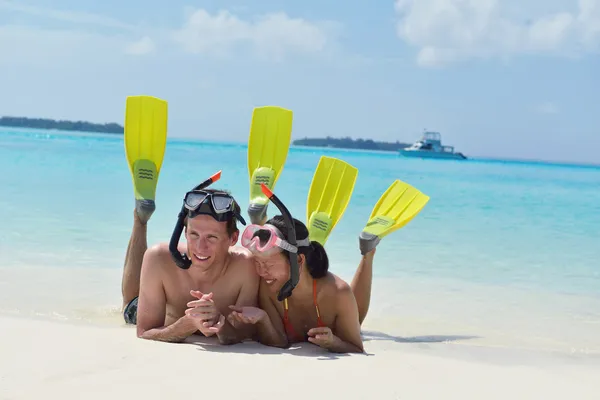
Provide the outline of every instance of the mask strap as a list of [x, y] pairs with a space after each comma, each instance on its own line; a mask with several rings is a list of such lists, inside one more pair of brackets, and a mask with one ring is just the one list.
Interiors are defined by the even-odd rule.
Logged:
[[[277, 207], [280, 210], [286, 224], [289, 241], [290, 245], [297, 247], [297, 243], [294, 222], [289, 211], [273, 192], [262, 182], [261, 187], [262, 191]], [[290, 269], [290, 279], [283, 285], [278, 294], [278, 301], [282, 301], [291, 296], [293, 290], [299, 282], [299, 267], [296, 254], [290, 253], [289, 255]]]
[[[169, 249], [173, 259], [179, 268], [188, 269], [191, 265], [191, 261], [186, 254], [179, 252], [178, 245], [182, 233], [184, 228], [184, 223], [187, 212], [184, 198], [184, 202], [178, 215], [178, 219], [169, 243]], [[195, 187], [191, 190], [200, 190], [209, 186], [221, 178], [221, 171], [219, 171]]]

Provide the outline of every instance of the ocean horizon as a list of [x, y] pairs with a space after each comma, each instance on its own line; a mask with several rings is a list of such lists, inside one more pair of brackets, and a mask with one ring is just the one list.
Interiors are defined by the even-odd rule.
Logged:
[[[465, 161], [510, 163], [541, 164], [559, 167], [567, 167], [600, 168], [600, 163], [582, 162], [569, 160], [551, 159], [521, 158], [514, 158], [507, 156], [495, 156], [471, 155], [467, 154], [468, 160]], [[68, 130], [27, 128], [17, 127], [0, 126], [0, 133], [8, 134], [27, 135], [50, 134], [52, 133], [66, 136], [71, 135], [79, 137], [83, 136], [94, 137], [123, 137], [123, 134]], [[198, 138], [179, 136], [168, 136], [167, 142], [172, 143], [195, 145], [207, 144], [240, 147], [247, 148], [247, 141], [243, 140], [236, 141], [232, 140], [214, 140], [206, 138]], [[386, 155], [394, 157], [398, 156], [397, 152], [393, 151], [365, 149], [357, 149], [313, 146], [297, 145], [291, 144], [289, 149], [301, 150], [331, 152], [341, 151], [346, 152], [369, 153]], [[292, 141], [306, 138], [302, 137], [293, 139]], [[351, 138], [356, 140], [361, 138]]]
[[[326, 245], [332, 272], [349, 282], [359, 261], [358, 236], [379, 196], [396, 178], [411, 184], [432, 198], [422, 212], [405, 227], [383, 239], [375, 256], [373, 296], [364, 334], [389, 335], [401, 340], [446, 341], [467, 345], [529, 349], [600, 355], [600, 165], [528, 160], [508, 160], [472, 157], [467, 161], [410, 159], [393, 152], [292, 146], [284, 169], [274, 190], [296, 218], [306, 221], [306, 198], [312, 176], [321, 155], [341, 158], [358, 168], [359, 174], [351, 202]], [[0, 127], [0, 289], [0, 314], [33, 318], [45, 318], [96, 324], [122, 325], [119, 311], [121, 270], [132, 223], [133, 189], [121, 135], [6, 128]], [[157, 191], [157, 209], [148, 226], [148, 244], [169, 240], [185, 192], [218, 170], [222, 170], [221, 180], [213, 186], [231, 190], [245, 212], [249, 195], [246, 143], [169, 137]]]

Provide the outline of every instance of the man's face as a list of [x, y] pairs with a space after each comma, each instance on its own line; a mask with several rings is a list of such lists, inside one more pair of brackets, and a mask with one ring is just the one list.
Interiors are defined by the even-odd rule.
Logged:
[[228, 253], [229, 247], [234, 245], [237, 241], [238, 232], [236, 232], [230, 237], [227, 232], [227, 223], [217, 221], [209, 215], [199, 215], [195, 217], [188, 219], [186, 233], [188, 256], [192, 262], [192, 266], [207, 268], [211, 266], [216, 262], [222, 261]]

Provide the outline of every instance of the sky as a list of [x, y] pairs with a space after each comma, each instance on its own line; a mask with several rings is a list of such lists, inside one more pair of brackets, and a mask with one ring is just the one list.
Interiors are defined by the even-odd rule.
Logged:
[[600, 0], [364, 0], [244, 1], [73, 0], [0, 0], [0, 115], [21, 116], [123, 123], [126, 96], [142, 94], [156, 96], [169, 101], [169, 137], [247, 142], [253, 107], [274, 104], [294, 111], [293, 139], [330, 136], [406, 142], [417, 141], [424, 129], [441, 132], [443, 143], [472, 156], [600, 163]]

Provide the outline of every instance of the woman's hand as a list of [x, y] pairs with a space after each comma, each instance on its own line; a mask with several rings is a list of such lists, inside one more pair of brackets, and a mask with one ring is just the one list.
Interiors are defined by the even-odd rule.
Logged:
[[317, 327], [309, 330], [307, 334], [309, 334], [308, 341], [321, 347], [327, 349], [331, 349], [338, 339], [332, 332], [329, 327]]

